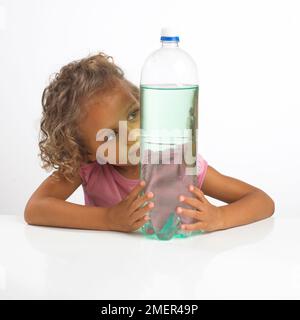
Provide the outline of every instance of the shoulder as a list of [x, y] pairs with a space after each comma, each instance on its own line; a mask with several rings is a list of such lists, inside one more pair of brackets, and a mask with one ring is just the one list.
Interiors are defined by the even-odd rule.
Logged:
[[87, 184], [91, 177], [95, 172], [95, 171], [100, 169], [100, 165], [96, 162], [98, 161], [94, 161], [87, 163], [83, 163], [80, 165], [79, 172], [79, 176], [81, 177], [82, 183], [83, 186]]
[[206, 161], [202, 155], [198, 153], [197, 156], [197, 169], [198, 183], [198, 187], [201, 189], [203, 182], [207, 172], [208, 165], [207, 160]]

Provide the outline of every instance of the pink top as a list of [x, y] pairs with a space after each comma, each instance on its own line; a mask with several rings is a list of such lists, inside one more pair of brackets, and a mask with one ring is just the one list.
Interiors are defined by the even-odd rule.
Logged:
[[[81, 177], [84, 194], [85, 204], [90, 206], [109, 207], [115, 205], [125, 198], [126, 195], [136, 186], [140, 179], [130, 179], [125, 177], [110, 164], [100, 164], [96, 161], [93, 162], [82, 164], [79, 173]], [[208, 164], [199, 153], [197, 158], [198, 174], [198, 187], [201, 188], [207, 169]]]

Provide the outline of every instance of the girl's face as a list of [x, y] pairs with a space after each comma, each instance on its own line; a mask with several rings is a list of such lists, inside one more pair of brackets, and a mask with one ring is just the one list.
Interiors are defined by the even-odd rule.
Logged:
[[[114, 165], [125, 166], [132, 165], [128, 157], [134, 151], [138, 145], [139, 138], [135, 133], [140, 129], [140, 110], [139, 101], [132, 93], [127, 84], [123, 81], [118, 81], [118, 85], [112, 90], [104, 94], [102, 93], [94, 94], [85, 105], [87, 113], [80, 125], [81, 134], [88, 149], [92, 154], [89, 159], [92, 161], [98, 160], [100, 150], [106, 150], [103, 155], [115, 158]], [[122, 151], [122, 160], [120, 164], [119, 146]], [[127, 137], [130, 133], [137, 138]], [[139, 155], [139, 150], [135, 154]]]

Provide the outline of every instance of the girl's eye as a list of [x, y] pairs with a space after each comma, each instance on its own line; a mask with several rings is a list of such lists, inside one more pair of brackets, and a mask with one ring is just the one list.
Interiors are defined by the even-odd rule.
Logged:
[[139, 109], [138, 109], [134, 111], [130, 113], [129, 112], [128, 120], [132, 120], [135, 119], [139, 111]]

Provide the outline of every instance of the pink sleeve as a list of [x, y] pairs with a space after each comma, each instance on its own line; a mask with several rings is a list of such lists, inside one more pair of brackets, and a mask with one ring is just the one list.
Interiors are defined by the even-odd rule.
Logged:
[[79, 174], [81, 178], [83, 187], [84, 186], [88, 184], [87, 183], [92, 173], [95, 163], [87, 163], [85, 164], [80, 165]]
[[198, 155], [197, 163], [198, 167], [198, 186], [200, 190], [201, 188], [207, 171], [208, 164], [206, 160], [199, 154]]

